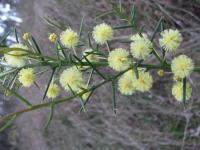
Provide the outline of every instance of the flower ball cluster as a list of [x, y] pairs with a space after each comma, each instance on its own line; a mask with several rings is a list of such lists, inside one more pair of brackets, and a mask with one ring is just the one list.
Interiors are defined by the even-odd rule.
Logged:
[[161, 39], [160, 37], [159, 42], [161, 46], [162, 47], [168, 52], [174, 52], [180, 45], [182, 41], [182, 37], [181, 33], [177, 30], [169, 29], [167, 29], [162, 32], [161, 33]]
[[128, 51], [125, 51], [127, 50], [120, 48], [118, 48], [114, 50], [109, 53], [108, 59], [108, 63], [110, 67], [117, 71], [122, 71], [126, 69], [130, 66], [131, 62], [131, 60], [130, 60]]
[[73, 48], [78, 44], [79, 40], [79, 38], [78, 33], [69, 28], [69, 29], [64, 30], [66, 31], [61, 32], [60, 36], [60, 40], [62, 44], [68, 48]]
[[[172, 90], [172, 94], [176, 99], [178, 101], [182, 102], [183, 100], [183, 82], [179, 82], [181, 81], [177, 82], [173, 85]], [[187, 81], [186, 86], [186, 91], [185, 96], [186, 94], [185, 100], [189, 100], [191, 97], [192, 93], [192, 89], [189, 83]]]
[[[117, 48], [110, 51], [109, 52], [107, 59], [108, 66], [114, 70], [121, 73], [121, 74], [118, 80], [118, 89], [121, 94], [128, 95], [133, 95], [136, 91], [145, 92], [149, 91], [153, 85], [153, 77], [148, 70], [142, 69], [138, 66], [134, 71], [135, 60], [140, 60], [144, 61], [151, 55], [154, 50], [152, 41], [146, 33], [136, 33], [130, 37], [131, 42], [130, 45], [130, 51], [123, 48]], [[172, 60], [171, 65], [171, 70], [175, 78], [174, 83], [172, 89], [172, 95], [179, 101], [183, 101], [183, 81], [190, 76], [194, 69], [194, 64], [191, 58], [185, 55], [179, 55]], [[81, 70], [79, 65], [75, 66], [72, 66], [62, 71], [59, 78], [60, 85], [67, 91], [70, 92], [80, 93], [80, 97], [84, 100], [87, 100], [91, 93], [91, 91], [82, 92], [88, 89], [88, 84], [86, 84], [84, 79], [82, 70]], [[4, 54], [4, 57], [7, 64], [13, 67], [19, 68], [25, 66], [26, 62], [26, 56], [28, 47], [19, 43], [9, 46], [13, 49]], [[175, 52], [177, 48], [181, 45], [182, 39], [181, 33], [177, 30], [167, 29], [161, 32], [161, 36], [159, 40], [159, 44], [165, 52]], [[113, 40], [114, 31], [112, 27], [106, 23], [102, 23], [94, 27], [92, 33], [93, 38], [95, 42], [99, 45], [108, 44], [107, 42]], [[62, 32], [58, 40], [55, 33], [50, 34], [49, 39], [52, 43], [60, 40], [61, 44], [65, 46], [70, 49], [74, 49], [78, 44], [80, 39], [78, 33], [74, 31], [70, 28], [69, 28]], [[26, 87], [30, 87], [36, 81], [36, 76], [32, 68], [26, 68], [21, 70], [18, 74], [18, 79], [22, 86]], [[85, 65], [88, 59], [90, 63], [99, 63], [104, 58], [95, 53], [96, 50], [90, 48], [86, 48], [82, 53], [82, 60]], [[60, 90], [59, 86], [55, 83], [52, 83], [48, 88], [47, 93], [47, 97], [53, 99], [59, 96]], [[192, 89], [188, 81], [186, 84], [186, 100], [190, 100], [192, 93]], [[160, 77], [163, 77], [166, 71], [162, 68], [157, 72]], [[25, 33], [23, 37], [25, 41], [30, 38], [30, 34]], [[167, 61], [166, 65], [169, 65]]]
[[138, 73], [138, 77], [139, 76], [137, 79], [136, 73], [132, 70], [129, 70], [129, 71], [122, 75], [119, 79], [118, 84], [118, 88], [121, 93], [125, 95], [132, 95], [136, 91], [145, 92], [149, 91], [152, 87], [153, 83], [153, 79], [149, 72], [145, 72], [144, 70], [140, 70]]
[[23, 69], [20, 71], [18, 75], [19, 75], [19, 79], [18, 77], [20, 83], [25, 87], [30, 87], [34, 82], [36, 77], [34, 73], [34, 70], [31, 68], [26, 68], [28, 69]]
[[69, 68], [65, 70], [61, 73], [60, 78], [59, 80], [61, 85], [62, 85], [62, 87], [68, 91], [72, 91], [71, 90], [75, 91], [79, 91], [82, 86], [84, 85], [84, 81], [82, 72], [80, 71], [75, 67], [70, 67], [72, 68]]
[[194, 64], [192, 60], [192, 59], [185, 55], [181, 55], [177, 57], [176, 57], [172, 60], [171, 69], [175, 76], [179, 76], [181, 78], [188, 77], [192, 72], [194, 68]]
[[118, 88], [121, 93], [122, 94], [127, 95], [131, 95], [135, 93], [136, 89], [135, 82], [134, 83], [135, 75], [133, 71], [134, 70], [130, 70], [127, 72], [119, 78], [118, 83]]
[[58, 85], [53, 83], [51, 84], [50, 85], [47, 92], [46, 96], [49, 98], [55, 99], [53, 98], [55, 98], [59, 95], [60, 91], [60, 89]]
[[132, 41], [130, 45], [130, 49], [132, 54], [134, 58], [141, 59], [146, 59], [149, 55], [150, 57], [151, 50], [152, 52], [153, 45], [151, 41], [150, 41], [145, 33], [141, 34], [142, 35], [138, 34], [134, 35], [131, 37], [131, 41]]
[[96, 43], [101, 44], [101, 45], [106, 43], [108, 41], [112, 40], [113, 36], [113, 30], [111, 26], [105, 23], [102, 23], [102, 24], [95, 26], [92, 33], [93, 37], [96, 42]]

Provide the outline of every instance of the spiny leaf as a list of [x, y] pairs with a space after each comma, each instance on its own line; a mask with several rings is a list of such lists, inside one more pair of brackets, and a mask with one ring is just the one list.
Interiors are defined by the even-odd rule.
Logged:
[[96, 16], [95, 19], [96, 20], [109, 15], [113, 13], [113, 11], [111, 10], [107, 10], [109, 11], [106, 11]]
[[61, 30], [62, 30], [62, 31], [66, 29], [60, 25], [57, 21], [51, 19], [47, 16], [45, 16], [41, 18], [45, 21], [45, 22], [51, 26], [56, 27]]
[[75, 65], [76, 63], [73, 59], [72, 55], [70, 53], [68, 56], [71, 63]]
[[48, 119], [45, 125], [44, 129], [47, 130], [53, 118], [54, 110], [54, 104], [53, 102], [50, 106], [50, 111], [48, 117]]
[[39, 54], [43, 54], [42, 53], [39, 47], [39, 46], [36, 41], [34, 37], [31, 35], [31, 40], [32, 38], [33, 43], [35, 46], [35, 47]]
[[54, 74], [56, 70], [56, 68], [53, 68], [52, 71], [49, 81], [46, 88], [43, 96], [43, 100], [44, 100], [48, 91], [50, 85], [52, 81]]
[[11, 30], [6, 33], [4, 35], [0, 41], [0, 44], [4, 44], [3, 43], [11, 33], [13, 31]]
[[81, 59], [80, 59], [75, 55], [72, 56], [81, 64], [79, 65], [83, 65], [83, 63]]
[[0, 128], [0, 133], [4, 131], [6, 129], [11, 126], [16, 119], [17, 117], [16, 113], [15, 115], [13, 115], [11, 119], [4, 125]]
[[81, 43], [75, 46], [77, 48], [81, 47], [86, 46], [85, 44]]
[[183, 103], [185, 106], [186, 98], [186, 78], [184, 78], [183, 81]]
[[133, 25], [135, 23], [135, 19], [136, 15], [135, 6], [133, 4], [131, 12], [131, 21]]
[[144, 29], [144, 25], [142, 25], [139, 30], [139, 32], [138, 32], [141, 37], [142, 35], [142, 33]]
[[131, 12], [131, 19], [132, 31], [136, 30], [135, 29], [136, 23], [136, 13], [134, 5], [133, 6]]
[[88, 39], [89, 47], [93, 49], [92, 42], [91, 44], [90, 32], [88, 32]]
[[36, 83], [38, 82], [34, 82], [34, 84], [40, 91], [40, 88], [38, 84]]
[[150, 40], [153, 41], [155, 37], [155, 36], [158, 31], [163, 20], [163, 17], [161, 17], [158, 22], [155, 28]]
[[[82, 95], [79, 95], [81, 104], [81, 109], [82, 107], [85, 113], [86, 111], [86, 110], [85, 106], [83, 102]], [[70, 90], [75, 97], [76, 93], [73, 89], [72, 89], [70, 85], [68, 83], [68, 86]]]
[[112, 28], [115, 30], [122, 29], [131, 28], [134, 26], [132, 25], [122, 25], [120, 26], [116, 26]]
[[[88, 97], [84, 102], [83, 106], [87, 106], [86, 105], [89, 100], [91, 96], [94, 91], [92, 90], [89, 95]], [[82, 112], [84, 108], [85, 107], [81, 107], [80, 112]]]
[[113, 110], [116, 115], [116, 109], [117, 111], [116, 106], [116, 90], [115, 81], [113, 79], [112, 84], [112, 94], [113, 106]]
[[106, 44], [108, 52], [109, 54], [111, 52], [111, 48], [109, 42], [107, 40]]
[[87, 85], [87, 87], [90, 83], [92, 76], [94, 72], [94, 69], [92, 69], [88, 78]]
[[18, 72], [22, 69], [18, 69], [12, 77], [12, 78], [8, 84], [8, 87], [11, 89], [14, 84], [15, 81], [18, 74]]
[[138, 63], [133, 66], [135, 74], [137, 79], [139, 78], [138, 67]]
[[97, 73], [104, 79], [106, 79], [106, 78], [94, 65], [85, 57], [84, 57], [87, 62], [96, 72]]
[[81, 37], [83, 28], [84, 17], [83, 15], [81, 22], [79, 32], [79, 37]]
[[135, 64], [134, 64], [133, 68], [137, 79], [139, 78], [138, 66], [145, 60], [142, 59], [140, 60]]
[[2, 84], [0, 84], [1, 88], [2, 88], [7, 91], [11, 93], [11, 95], [15, 96], [18, 100], [30, 108], [32, 108], [32, 104], [27, 100], [23, 97], [11, 89], [10, 89], [4, 85]]
[[162, 20], [160, 24], [160, 31], [161, 33], [164, 29], [164, 21]]
[[101, 56], [103, 55], [96, 51], [91, 51], [89, 52], [84, 52], [87, 54], [85, 56], [91, 55], [92, 54]]
[[19, 44], [19, 40], [17, 30], [18, 29], [14, 28], [14, 32], [17, 44], [18, 42]]
[[163, 63], [163, 61], [159, 55], [154, 48], [153, 50], [152, 48], [152, 52], [150, 53], [154, 54], [154, 55], [161, 64]]
[[[64, 49], [59, 41], [57, 43], [57, 51], [59, 52], [61, 50], [62, 55], [66, 58], [67, 58], [67, 56], [64, 51]], [[59, 54], [60, 53], [58, 53], [58, 54]]]

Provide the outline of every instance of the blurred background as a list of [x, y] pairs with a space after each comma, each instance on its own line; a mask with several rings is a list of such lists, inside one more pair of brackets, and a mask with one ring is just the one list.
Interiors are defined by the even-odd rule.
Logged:
[[[163, 78], [158, 77], [153, 71], [155, 82], [152, 91], [144, 94], [137, 94], [133, 96], [123, 96], [117, 93], [117, 115], [113, 114], [112, 107], [111, 85], [105, 85], [96, 91], [88, 104], [88, 113], [79, 113], [80, 106], [78, 102], [64, 103], [56, 107], [56, 111], [52, 122], [48, 130], [45, 133], [43, 128], [44, 122], [47, 118], [48, 109], [28, 113], [19, 118], [11, 128], [0, 134], [0, 150], [180, 150], [185, 129], [186, 118], [189, 118], [187, 134], [185, 141], [185, 150], [200, 150], [200, 102], [198, 93], [200, 86], [200, 75], [194, 73], [189, 80], [193, 87], [193, 98], [188, 104], [187, 111], [183, 111], [183, 106], [175, 101], [171, 94], [172, 77], [169, 73]], [[62, 31], [49, 26], [43, 21], [42, 17], [47, 16], [58, 21], [61, 25], [70, 26], [75, 30], [79, 30], [80, 23], [83, 16], [85, 17], [84, 26], [85, 31], [91, 30], [93, 26], [102, 21], [115, 25], [121, 24], [117, 17], [105, 17], [99, 20], [94, 19], [97, 15], [111, 8], [112, 7], [103, 0], [0, 0], [0, 37], [14, 27], [17, 27], [20, 37], [25, 32], [31, 32], [46, 54], [51, 54], [50, 50], [53, 46], [48, 40], [48, 36], [52, 31], [58, 34]], [[200, 0], [122, 0], [122, 6], [130, 13], [130, 8], [134, 3], [137, 14], [137, 23], [138, 27], [144, 26], [144, 31], [150, 35], [160, 17], [164, 15], [165, 23], [165, 27], [178, 28], [183, 35], [184, 41], [176, 53], [167, 57], [169, 58], [175, 55], [183, 53], [193, 58], [196, 65], [200, 65], [199, 61], [200, 47]], [[2, 94], [0, 102], [0, 116], [12, 111], [18, 110], [23, 107], [13, 98], [7, 99]], [[35, 88], [30, 89], [22, 89], [19, 91], [34, 103], [38, 103], [44, 90]], [[38, 83], [42, 85], [46, 84], [48, 73], [39, 78]], [[118, 38], [128, 38], [132, 32], [128, 29], [123, 32], [123, 37], [119, 36]], [[12, 35], [8, 37], [8, 43], [15, 42], [15, 38]], [[129, 48], [127, 44], [116, 43], [116, 45]], [[155, 60], [152, 58], [149, 62], [154, 64]], [[117, 0], [113, 0], [113, 3], [117, 3]]]

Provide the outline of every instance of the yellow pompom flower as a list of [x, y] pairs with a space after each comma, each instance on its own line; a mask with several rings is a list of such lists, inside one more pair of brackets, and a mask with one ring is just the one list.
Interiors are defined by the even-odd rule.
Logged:
[[171, 69], [175, 76], [177, 76], [181, 78], [188, 77], [190, 75], [194, 68], [194, 64], [192, 60], [192, 59], [185, 55], [181, 55], [177, 57], [172, 60]]
[[62, 44], [68, 48], [73, 48], [77, 45], [79, 41], [79, 37], [77, 33], [71, 29], [67, 29], [61, 33], [60, 36], [60, 40]]
[[166, 74], [165, 73], [163, 69], [161, 69], [157, 71], [157, 74], [161, 77], [162, 77]]
[[108, 63], [110, 67], [117, 71], [122, 71], [126, 69], [130, 66], [131, 62], [131, 60], [130, 60], [128, 51], [125, 51], [127, 50], [120, 48], [118, 48], [114, 50], [109, 53], [108, 59]]
[[139, 78], [137, 79], [135, 79], [136, 90], [143, 92], [149, 91], [152, 87], [153, 83], [153, 79], [149, 72], [139, 71]]
[[7, 64], [13, 67], [21, 67], [25, 65], [25, 58], [27, 57], [23, 56], [28, 52], [17, 50], [17, 48], [25, 50], [28, 50], [28, 47], [22, 44], [14, 44], [9, 47], [11, 48], [16, 48], [16, 50], [12, 50], [8, 52], [5, 54], [4, 55], [5, 61], [6, 59]]
[[134, 57], [138, 59], [146, 59], [150, 54], [152, 50], [153, 46], [152, 42], [145, 36], [143, 37], [139, 37], [139, 34], [136, 38], [135, 36], [135, 39], [133, 43], [132, 41], [130, 46], [131, 52], [133, 56]]
[[98, 62], [99, 60], [98, 54], [97, 56], [95, 53], [95, 51], [94, 53], [92, 49], [85, 49], [84, 53], [83, 51], [83, 56], [84, 56], [91, 62]]
[[71, 89], [74, 91], [79, 91], [82, 86], [84, 83], [83, 76], [81, 72], [75, 67], [70, 67], [72, 68], [69, 68], [63, 71], [61, 75], [60, 76], [60, 83], [64, 89], [65, 88], [67, 91], [71, 91]]
[[160, 45], [167, 51], [170, 52], [175, 51], [180, 45], [182, 41], [182, 37], [181, 33], [177, 30], [169, 29], [167, 29], [162, 32], [161, 33], [161, 38], [159, 40]]
[[35, 76], [34, 71], [32, 68], [26, 68], [28, 69], [23, 69], [19, 72], [18, 76], [19, 74], [19, 78], [18, 79], [20, 83], [23, 83], [21, 84], [25, 87], [30, 87], [34, 82], [36, 78], [36, 74]]
[[48, 98], [52, 98], [52, 99], [56, 98], [59, 94], [60, 93], [60, 89], [57, 84], [50, 84], [49, 88], [48, 89], [47, 94], [46, 94]]
[[118, 83], [118, 90], [119, 90], [121, 94], [128, 95], [133, 95], [131, 94], [135, 93], [136, 89], [135, 83], [133, 79], [133, 78], [128, 77], [133, 74], [130, 72], [127, 74], [125, 74], [120, 77]]
[[[178, 82], [174, 83], [174, 84], [172, 88], [172, 95], [177, 99], [175, 100], [182, 101], [183, 101], [183, 82]], [[192, 93], [192, 89], [189, 83], [186, 83], [186, 100], [189, 100], [191, 97]]]
[[26, 41], [30, 39], [30, 34], [27, 32], [23, 34], [23, 39]]
[[104, 23], [103, 22], [102, 24], [95, 26], [93, 30], [93, 34], [92, 34], [95, 41], [99, 44], [105, 44], [107, 41], [112, 40], [113, 36], [113, 31], [112, 27]]
[[55, 33], [51, 33], [48, 38], [51, 42], [56, 42], [57, 39], [57, 35]]

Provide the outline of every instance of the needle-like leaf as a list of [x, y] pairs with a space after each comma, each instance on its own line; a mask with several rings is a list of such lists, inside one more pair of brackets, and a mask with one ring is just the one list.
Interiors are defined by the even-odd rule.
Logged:
[[56, 70], [56, 68], [53, 68], [52, 71], [51, 75], [46, 88], [43, 96], [43, 100], [44, 100], [48, 91], [50, 85], [53, 79], [54, 74]]
[[[86, 109], [83, 101], [85, 100], [82, 99], [82, 95], [79, 95], [80, 98], [81, 108], [83, 108], [84, 112], [86, 112]], [[73, 89], [72, 89], [70, 85], [68, 83], [68, 86], [70, 90], [75, 97], [76, 93]]]
[[45, 130], [47, 130], [53, 118], [54, 110], [54, 104], [53, 102], [50, 106], [50, 111], [48, 117], [48, 119], [44, 127]]
[[11, 30], [6, 33], [4, 35], [0, 41], [1, 46], [3, 43], [12, 32], [12, 30]]
[[0, 87], [9, 92], [10, 94], [11, 92], [11, 95], [15, 96], [18, 100], [30, 108], [32, 108], [32, 104], [27, 100], [23, 97], [14, 91], [15, 90], [10, 89], [4, 85], [2, 84], [0, 84]]
[[116, 115], [116, 109], [117, 111], [116, 104], [116, 87], [114, 79], [112, 82], [112, 94], [113, 106], [113, 110]]
[[58, 54], [60, 54], [59, 51], [61, 51], [61, 55], [62, 54], [64, 58], [67, 58], [67, 54], [66, 56], [64, 49], [61, 44], [59, 40], [57, 43], [57, 48]]
[[92, 33], [88, 32], [88, 41], [89, 47], [93, 49], [93, 47], [91, 41], [90, 34]]
[[113, 13], [113, 11], [112, 10], [108, 10], [108, 11], [103, 12], [95, 17], [95, 21], [96, 20], [109, 15]]
[[150, 40], [153, 41], [155, 37], [157, 32], [158, 32], [160, 28], [160, 24], [161, 25], [163, 21], [163, 17], [161, 17], [158, 22], [155, 28]]
[[83, 15], [81, 22], [79, 32], [79, 37], [81, 38], [82, 33], [83, 29], [84, 16]]
[[51, 26], [55, 27], [63, 31], [64, 30], [66, 29], [62, 26], [56, 21], [51, 19], [47, 16], [45, 16], [41, 18], [45, 21], [45, 22]]
[[184, 78], [183, 81], [183, 103], [185, 106], [186, 98], [186, 78]]
[[120, 26], [116, 26], [112, 28], [115, 30], [124, 29], [128, 28], [132, 28], [134, 26], [132, 25], [122, 25]]
[[17, 30], [18, 29], [14, 28], [14, 32], [17, 44], [18, 42], [19, 44], [19, 40]]
[[106, 78], [94, 65], [85, 57], [84, 57], [87, 62], [96, 72], [98, 74], [104, 79], [106, 79]]
[[[87, 98], [84, 102], [82, 107], [81, 107], [80, 111], [81, 113], [84, 109], [84, 108], [89, 100], [94, 91], [95, 90], [92, 90]], [[83, 106], [84, 106], [84, 107], [83, 108]]]
[[[36, 41], [34, 37], [31, 35], [31, 40], [32, 38], [33, 44], [34, 44], [36, 49], [41, 56], [42, 56], [42, 53], [39, 47], [39, 46]], [[41, 60], [44, 61], [44, 59], [45, 58], [41, 57]]]
[[16, 119], [17, 117], [17, 115], [13, 115], [9, 121], [4, 125], [1, 127], [0, 128], [0, 133], [4, 131], [6, 129], [11, 126]]

